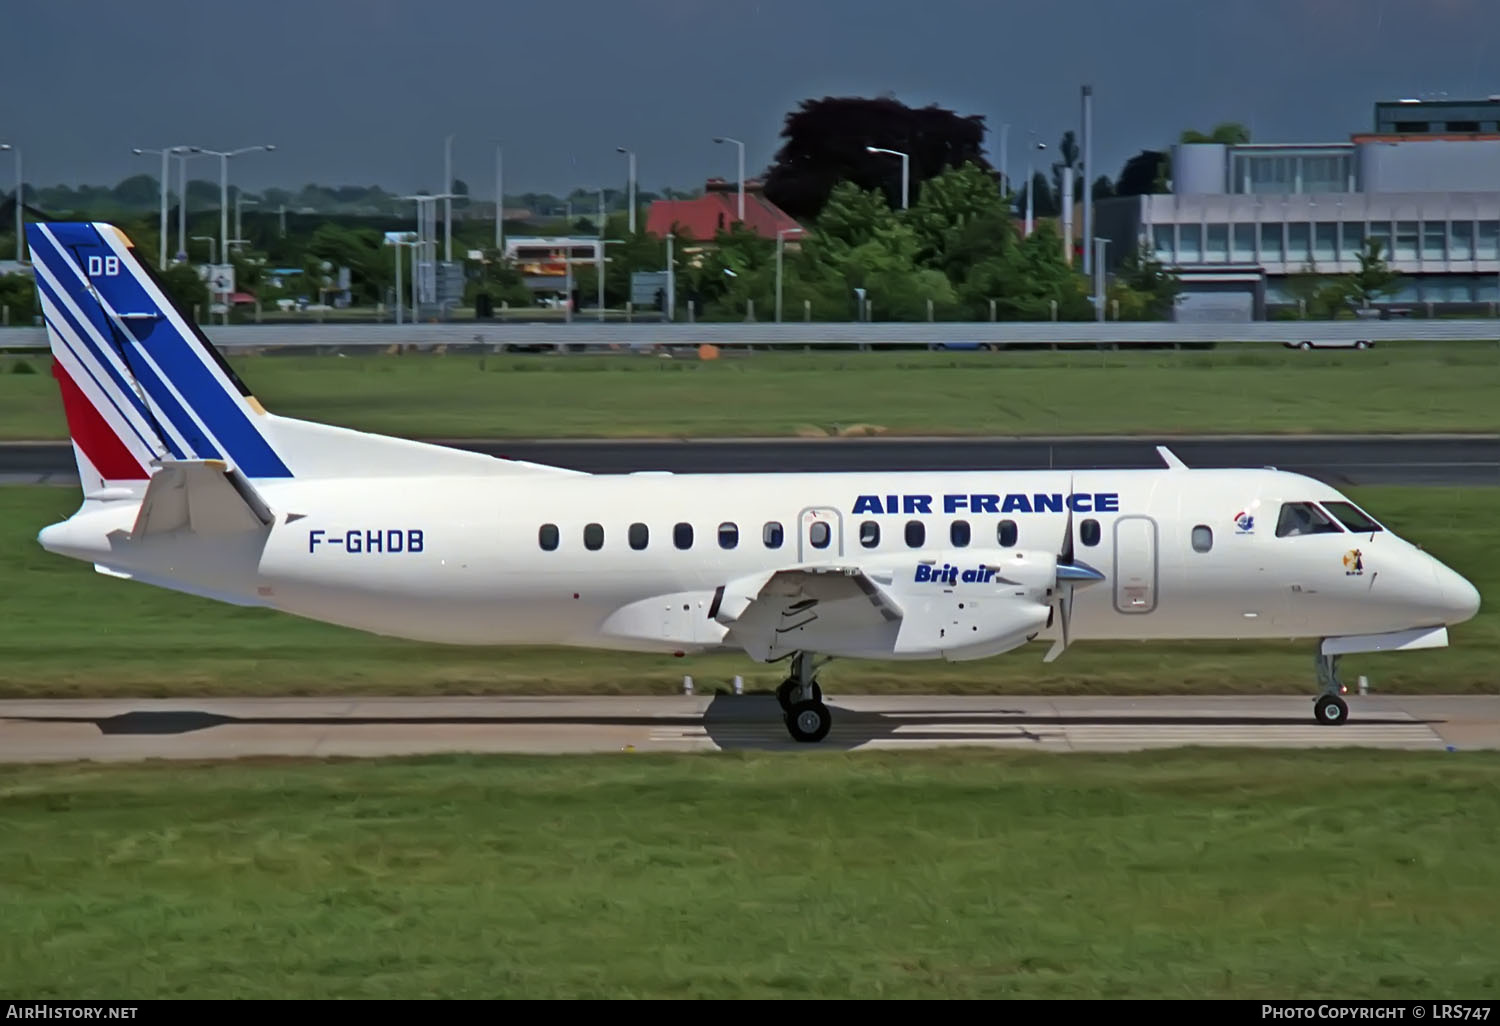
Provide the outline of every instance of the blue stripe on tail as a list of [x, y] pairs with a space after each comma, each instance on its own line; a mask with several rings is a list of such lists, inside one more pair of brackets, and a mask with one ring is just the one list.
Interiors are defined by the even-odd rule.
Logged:
[[[57, 240], [56, 248], [31, 224], [32, 249], [107, 340], [117, 337], [121, 330], [104, 312], [78, 276], [81, 271], [106, 304], [123, 319], [126, 341], [139, 347], [128, 363], [146, 390], [193, 449], [196, 458], [221, 458], [220, 449], [248, 477], [291, 477], [291, 472], [251, 421], [242, 398], [212, 370], [218, 358], [196, 332], [175, 325], [170, 317], [175, 312], [184, 325], [191, 324], [185, 314], [152, 298], [147, 287], [153, 284], [165, 294], [132, 248], [121, 256], [92, 223], [55, 223], [44, 226]], [[205, 434], [165, 387], [169, 381], [209, 434]], [[140, 360], [140, 352], [147, 353], [159, 369], [159, 374]], [[70, 266], [64, 266], [59, 246]]]

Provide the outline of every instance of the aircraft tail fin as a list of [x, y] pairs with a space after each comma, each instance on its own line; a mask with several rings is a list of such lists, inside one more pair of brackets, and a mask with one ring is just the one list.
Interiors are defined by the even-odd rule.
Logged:
[[248, 480], [425, 473], [574, 472], [268, 414], [196, 324], [174, 301], [165, 285], [120, 229], [103, 222], [45, 222], [26, 225], [40, 301], [84, 495], [140, 494], [161, 461], [221, 461]]

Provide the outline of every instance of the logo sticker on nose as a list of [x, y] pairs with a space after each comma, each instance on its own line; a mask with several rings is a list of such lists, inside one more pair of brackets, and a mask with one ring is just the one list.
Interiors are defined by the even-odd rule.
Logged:
[[1356, 549], [1348, 551], [1343, 557], [1343, 563], [1345, 568], [1346, 576], [1359, 576], [1363, 574], [1364, 568], [1361, 551]]

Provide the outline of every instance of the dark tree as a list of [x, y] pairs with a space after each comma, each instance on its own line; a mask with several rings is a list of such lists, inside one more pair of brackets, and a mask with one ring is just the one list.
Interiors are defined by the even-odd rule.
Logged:
[[1158, 191], [1157, 184], [1159, 174], [1165, 166], [1168, 159], [1166, 152], [1144, 150], [1126, 162], [1115, 184], [1115, 196], [1147, 195]]
[[765, 177], [765, 195], [794, 218], [811, 221], [819, 214], [835, 184], [846, 179], [866, 190], [881, 190], [894, 210], [901, 207], [901, 159], [891, 154], [868, 154], [867, 145], [909, 153], [909, 203], [916, 205], [921, 183], [946, 169], [970, 162], [992, 175], [995, 171], [982, 155], [985, 128], [983, 116], [961, 116], [935, 105], [913, 109], [892, 98], [828, 98], [804, 101], [786, 117], [782, 138], [786, 140]]

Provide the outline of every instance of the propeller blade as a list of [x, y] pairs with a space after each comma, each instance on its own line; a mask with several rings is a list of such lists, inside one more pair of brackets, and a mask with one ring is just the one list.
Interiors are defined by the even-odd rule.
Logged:
[[1058, 612], [1059, 636], [1052, 647], [1044, 657], [1044, 663], [1051, 663], [1063, 653], [1070, 643], [1070, 625], [1073, 595], [1073, 588], [1071, 584], [1060, 590], [1058, 598]]
[[[1074, 476], [1070, 473], [1065, 526], [1065, 535], [1057, 561], [1057, 604], [1059, 636], [1044, 658], [1044, 663], [1051, 663], [1064, 652], [1070, 643], [1070, 625], [1074, 585], [1072, 581], [1079, 575], [1074, 565], [1073, 522], [1071, 497], [1073, 492]], [[1065, 579], [1070, 583], [1064, 584]]]

